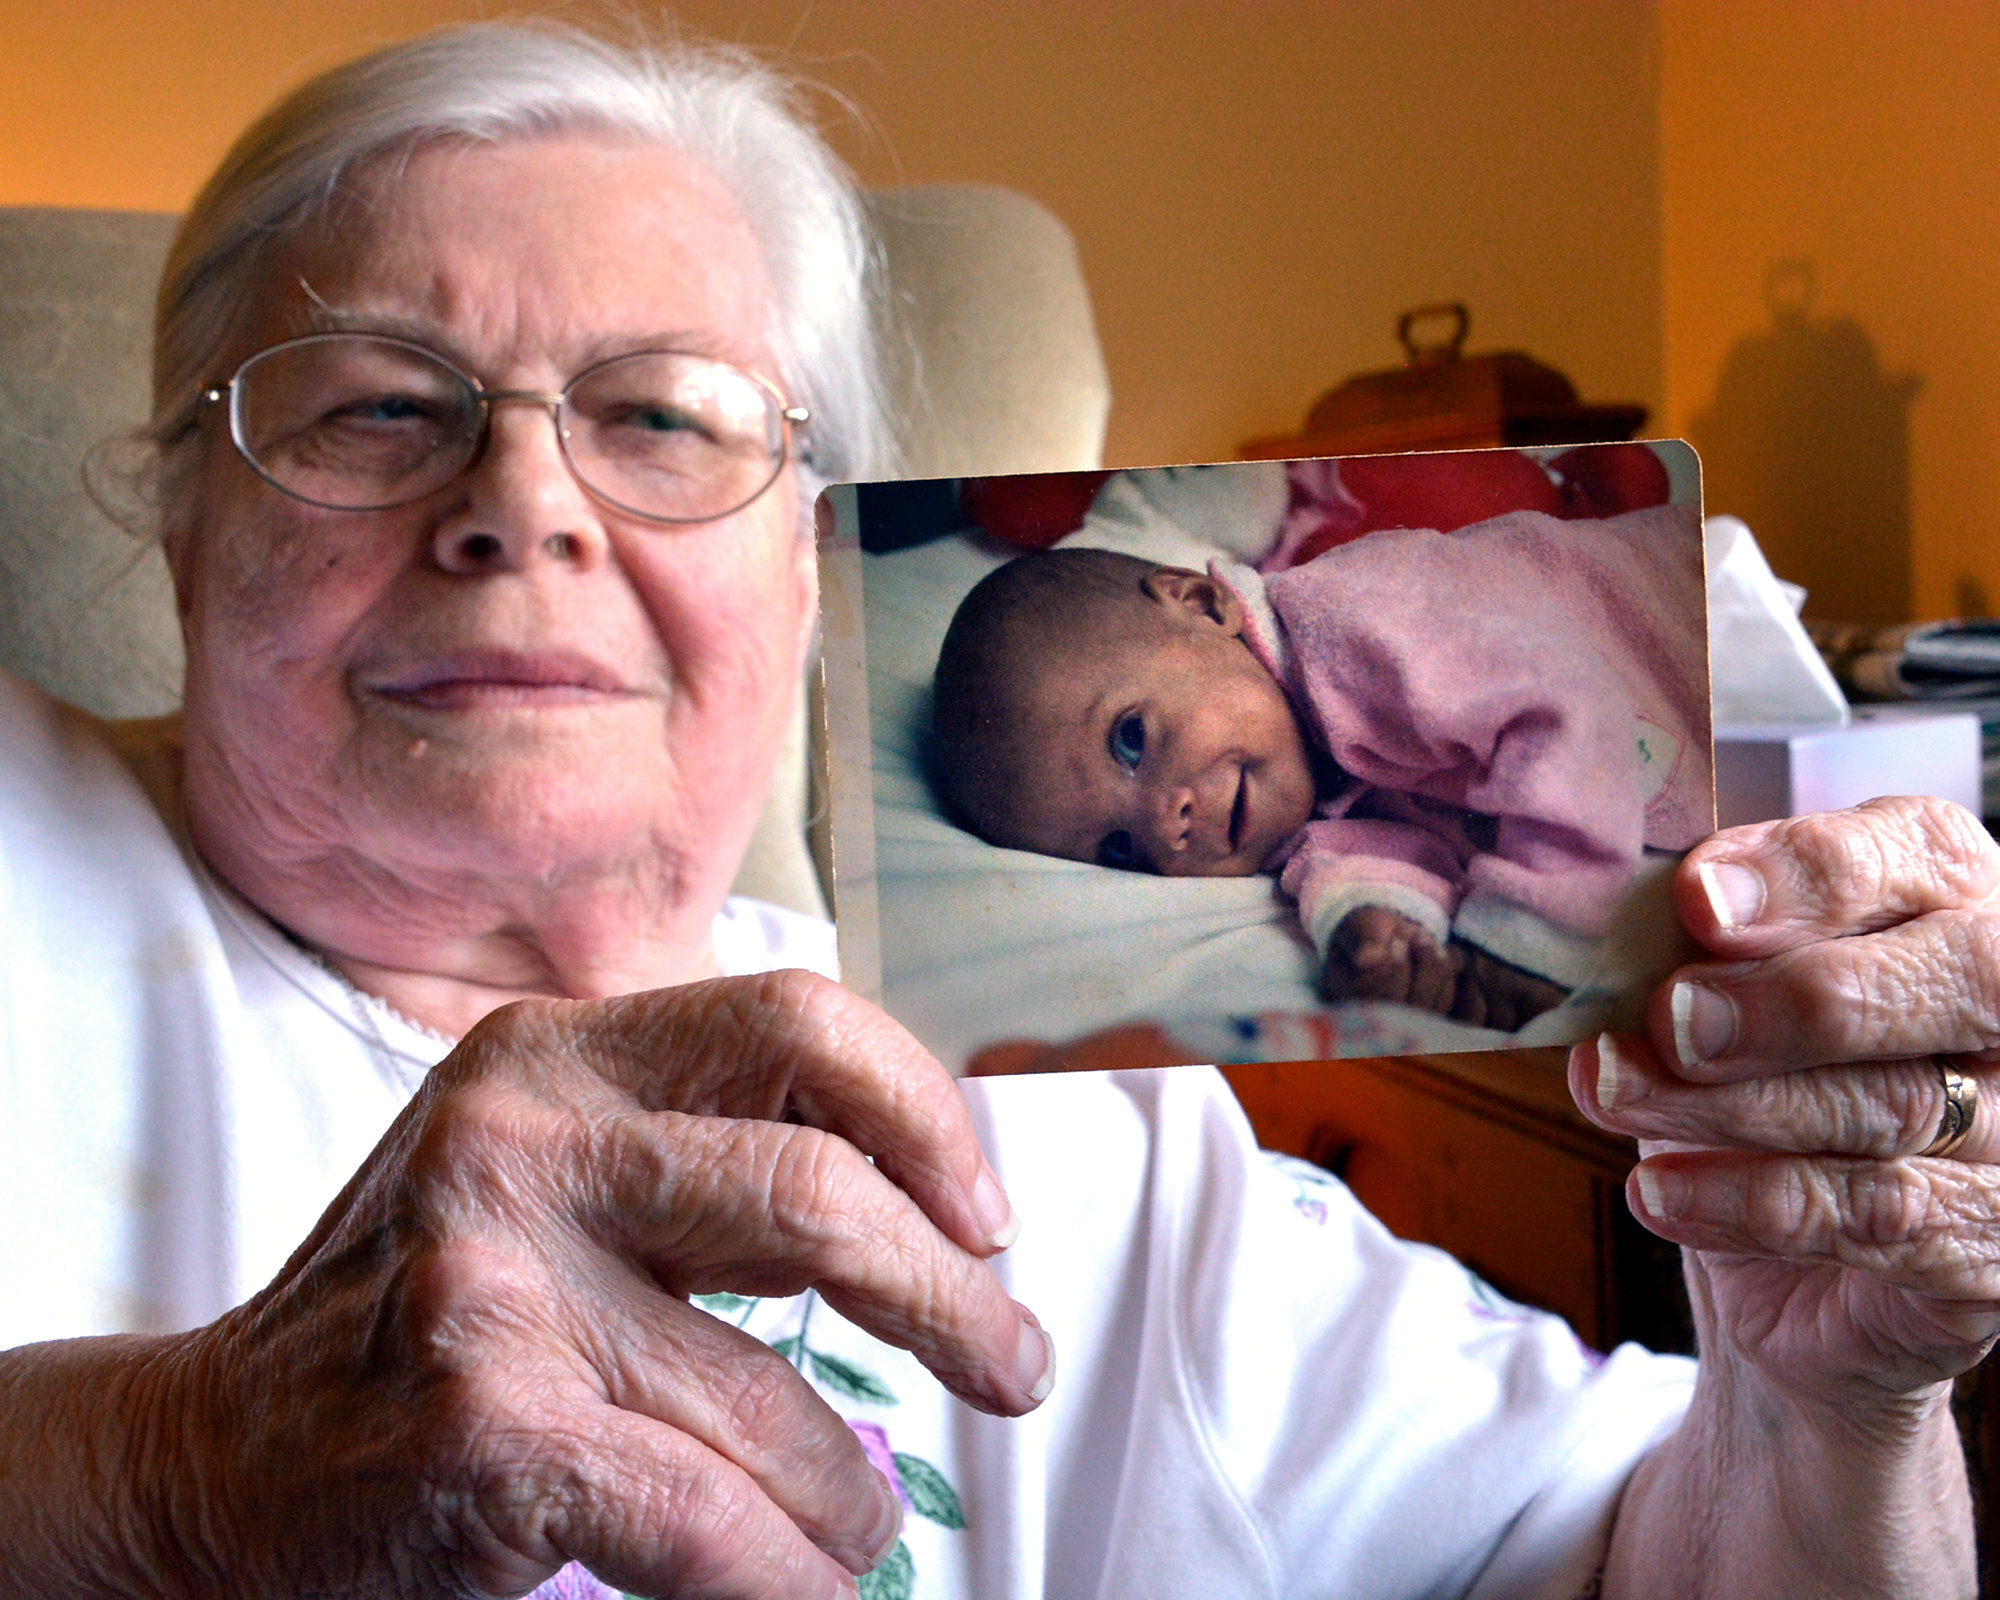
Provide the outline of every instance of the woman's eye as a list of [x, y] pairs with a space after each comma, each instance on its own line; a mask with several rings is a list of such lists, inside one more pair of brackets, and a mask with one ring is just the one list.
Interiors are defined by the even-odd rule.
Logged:
[[710, 431], [701, 418], [686, 410], [666, 404], [636, 404], [606, 416], [604, 420], [620, 427], [655, 434], [689, 434], [707, 436]]
[[322, 420], [333, 425], [357, 424], [365, 426], [402, 425], [414, 422], [428, 423], [434, 420], [435, 408], [418, 398], [404, 394], [384, 393], [355, 399], [330, 410]]
[[394, 421], [429, 419], [429, 409], [412, 397], [400, 395], [384, 395], [368, 404], [361, 413], [371, 420]]
[[1117, 762], [1128, 770], [1135, 769], [1143, 758], [1145, 747], [1145, 731], [1143, 719], [1138, 713], [1132, 713], [1119, 718], [1113, 725], [1110, 740], [1111, 753]]
[[1108, 834], [1101, 840], [1097, 850], [1097, 863], [1103, 866], [1132, 871], [1137, 865], [1137, 853], [1131, 833], [1125, 830], [1117, 830]]

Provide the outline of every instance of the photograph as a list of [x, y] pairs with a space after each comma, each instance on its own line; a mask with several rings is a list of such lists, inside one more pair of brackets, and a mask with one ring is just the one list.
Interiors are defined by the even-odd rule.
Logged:
[[820, 506], [825, 692], [834, 886], [843, 972], [955, 1071], [980, 1074], [1090, 1067], [1321, 1059], [1564, 1044], [1634, 1022], [1645, 993], [1686, 954], [1664, 894], [1672, 861], [1715, 827], [1699, 465], [1682, 443], [1635, 443], [1558, 449], [1505, 449], [836, 486]]

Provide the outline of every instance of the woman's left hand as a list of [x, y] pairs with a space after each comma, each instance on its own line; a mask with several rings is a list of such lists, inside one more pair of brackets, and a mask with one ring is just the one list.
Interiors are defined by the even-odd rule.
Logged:
[[[1833, 1563], [1843, 1540], [1875, 1544], [1840, 1556], [1844, 1581], [1825, 1592], [1970, 1593], [1971, 1527], [1949, 1407], [1948, 1380], [1979, 1361], [2000, 1331], [2000, 856], [1977, 818], [1939, 800], [1903, 799], [1725, 831], [1692, 850], [1676, 874], [1680, 919], [1715, 960], [1681, 968], [1654, 998], [1646, 1037], [1608, 1036], [1571, 1053], [1571, 1091], [1599, 1125], [1640, 1139], [1642, 1159], [1627, 1186], [1633, 1212], [1651, 1230], [1685, 1247], [1703, 1358], [1702, 1387], [1678, 1447], [1686, 1468], [1740, 1475], [1713, 1486], [1714, 1545], [1728, 1545], [1730, 1525], [1769, 1512], [1823, 1552], [1811, 1565]], [[1978, 1097], [1969, 1137], [1945, 1154], [1930, 1154], [1945, 1122], [1950, 1074], [1971, 1083]], [[1780, 1559], [1767, 1527], [1758, 1589], [1809, 1580], [1811, 1572]], [[1635, 1482], [1641, 1505], [1677, 1465], [1672, 1448]]]

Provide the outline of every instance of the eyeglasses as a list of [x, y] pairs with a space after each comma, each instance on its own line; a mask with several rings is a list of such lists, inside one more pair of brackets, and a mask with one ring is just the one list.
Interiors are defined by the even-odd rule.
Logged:
[[292, 498], [326, 509], [373, 513], [413, 503], [443, 487], [479, 458], [487, 443], [493, 406], [518, 402], [548, 409], [563, 456], [579, 483], [595, 498], [620, 511], [661, 525], [716, 521], [750, 504], [776, 481], [790, 452], [792, 430], [810, 419], [760, 376], [716, 359], [682, 352], [648, 351], [616, 356], [588, 367], [557, 393], [487, 389], [436, 352], [400, 338], [362, 333], [327, 333], [282, 341], [247, 358], [227, 383], [203, 392], [206, 404], [227, 402], [230, 437], [243, 459], [265, 480]]

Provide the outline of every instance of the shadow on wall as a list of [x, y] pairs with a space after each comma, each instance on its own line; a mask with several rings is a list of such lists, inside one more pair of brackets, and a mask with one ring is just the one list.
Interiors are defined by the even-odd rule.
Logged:
[[1812, 317], [1816, 278], [1812, 262], [1793, 258], [1775, 263], [1766, 275], [1765, 295], [1773, 327], [1738, 339], [1723, 363], [1712, 402], [1690, 422], [1690, 435], [1703, 461], [1706, 510], [1739, 516], [1753, 529], [1778, 575], [1808, 588], [1807, 615], [1827, 619], [1885, 623], [1908, 619], [1911, 602], [1908, 409], [1922, 382], [1913, 374], [1884, 374], [1873, 340], [1853, 319]]

